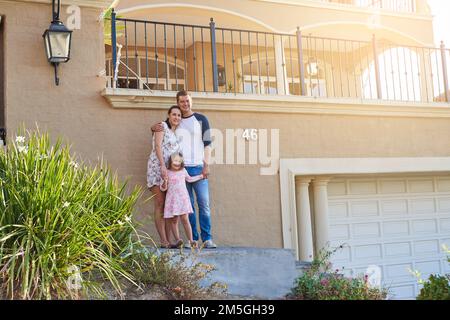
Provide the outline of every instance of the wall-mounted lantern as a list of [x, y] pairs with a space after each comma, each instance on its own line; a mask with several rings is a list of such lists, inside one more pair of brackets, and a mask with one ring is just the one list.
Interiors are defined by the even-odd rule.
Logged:
[[226, 85], [225, 76], [225, 67], [221, 65], [217, 65], [218, 79], [218, 84], [219, 86], [223, 86]]
[[67, 63], [70, 59], [71, 41], [72, 35], [72, 31], [66, 28], [60, 20], [60, 11], [61, 5], [60, 0], [57, 0], [57, 4], [55, 4], [55, 0], [52, 0], [52, 13], [53, 19], [49, 28], [43, 35], [46, 51], [48, 61], [54, 66], [55, 70], [55, 82], [58, 87], [59, 83], [58, 72], [57, 70], [60, 63]]

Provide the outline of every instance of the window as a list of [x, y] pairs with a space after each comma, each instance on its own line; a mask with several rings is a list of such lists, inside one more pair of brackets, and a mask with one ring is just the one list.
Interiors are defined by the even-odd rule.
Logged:
[[[244, 74], [243, 79], [244, 83], [243, 87], [244, 93], [257, 94], [278, 94], [277, 81], [286, 81], [290, 95], [301, 95], [301, 89], [298, 62], [295, 57], [286, 59], [285, 71], [286, 79], [277, 79], [276, 72], [275, 58], [271, 57], [266, 59], [260, 59], [259, 66], [257, 59], [251, 62], [244, 63]], [[327, 97], [327, 89], [323, 65], [322, 61], [314, 61], [314, 63], [305, 63], [305, 84], [308, 96], [323, 97]]]
[[[157, 90], [169, 90], [178, 91], [185, 88], [185, 73], [183, 61], [174, 63], [172, 57], [167, 57], [167, 64], [164, 56], [158, 58], [152, 57], [148, 53], [148, 60], [143, 53], [137, 57], [126, 57], [122, 55], [119, 67], [117, 86], [121, 88], [139, 89], [148, 90], [146, 89]], [[106, 59], [106, 66], [108, 81], [108, 85], [112, 87], [112, 79], [114, 72], [111, 59]]]

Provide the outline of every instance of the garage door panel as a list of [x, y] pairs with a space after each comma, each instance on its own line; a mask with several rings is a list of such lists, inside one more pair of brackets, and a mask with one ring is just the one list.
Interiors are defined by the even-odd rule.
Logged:
[[350, 238], [350, 226], [346, 224], [344, 225], [331, 225], [330, 228], [330, 233], [331, 235], [330, 240], [349, 240]]
[[428, 176], [423, 176], [360, 178], [355, 177], [347, 179], [341, 178], [336, 183], [330, 182], [333, 191], [329, 194], [330, 238], [332, 248], [344, 244], [345, 248], [336, 252], [332, 259], [333, 265], [354, 275], [364, 273], [369, 265], [380, 266], [383, 284], [391, 287], [392, 295], [399, 299], [411, 299], [416, 297], [420, 288], [416, 279], [410, 270], [419, 270], [424, 278], [433, 273], [441, 273], [450, 272], [445, 254], [442, 250], [442, 245], [447, 244], [450, 248], [450, 177]]
[[411, 243], [407, 242], [399, 242], [395, 243], [386, 243], [385, 246], [385, 257], [388, 258], [408, 257], [412, 257], [412, 252]]
[[438, 224], [436, 219], [422, 219], [420, 220], [416, 220], [412, 221], [412, 232], [415, 234], [437, 234], [438, 232]]
[[362, 181], [351, 181], [350, 179], [349, 184], [349, 194], [352, 195], [370, 195], [376, 193], [377, 193], [377, 185], [376, 180]]
[[446, 179], [437, 179], [437, 191], [440, 192], [450, 192], [450, 179], [448, 178], [444, 178]]
[[450, 233], [450, 218], [446, 218], [444, 219], [440, 219], [440, 226], [441, 234]]
[[400, 299], [413, 299], [413, 297], [417, 296], [415, 286], [411, 284], [407, 283], [409, 284], [398, 285], [394, 285], [390, 286], [390, 296], [391, 298]]
[[354, 251], [354, 256], [355, 260], [359, 261], [374, 262], [378, 262], [379, 260], [382, 256], [382, 246], [379, 244], [373, 244], [371, 245], [355, 245], [353, 249]]
[[[350, 247], [346, 246], [346, 247], [336, 251], [332, 258], [333, 262], [333, 264], [336, 264], [335, 268], [341, 268], [342, 266], [350, 264], [352, 260], [351, 251]], [[338, 247], [342, 244], [340, 243], [331, 243], [332, 248], [333, 247]]]
[[380, 223], [374, 222], [372, 223], [363, 223], [353, 224], [352, 227], [352, 234], [354, 238], [361, 238], [365, 239], [372, 238], [377, 238], [381, 237]]
[[436, 255], [440, 253], [439, 240], [429, 240], [425, 241], [418, 241], [414, 242], [414, 253], [417, 255]]
[[349, 213], [348, 206], [347, 202], [334, 202], [329, 204], [329, 212], [330, 218], [331, 220], [336, 219], [340, 219], [349, 217]]
[[439, 260], [432, 260], [434, 261], [429, 261], [417, 262], [415, 266], [415, 269], [420, 271], [421, 277], [422, 279], [426, 279], [432, 274], [436, 274], [436, 273], [440, 274], [442, 273], [441, 266], [441, 261]]
[[379, 187], [380, 186], [379, 190], [381, 194], [406, 193], [407, 191], [407, 185], [406, 181], [402, 180], [391, 180], [393, 181], [386, 180], [382, 180], [384, 181], [380, 181]]
[[390, 216], [404, 216], [408, 215], [408, 201], [405, 199], [398, 199], [394, 200], [390, 200], [380, 201], [381, 203], [381, 210], [383, 214], [383, 215]]
[[434, 183], [433, 179], [429, 179], [423, 180], [425, 179], [421, 179], [419, 180], [408, 180], [408, 184], [409, 192], [412, 193], [431, 193], [435, 192], [434, 187]]
[[415, 280], [415, 279], [414, 275], [410, 272], [410, 270], [414, 270], [414, 266], [413, 263], [396, 263], [394, 264], [389, 264], [385, 266], [386, 274], [386, 281], [394, 283], [396, 283], [404, 281], [411, 281]]
[[367, 217], [380, 216], [378, 201], [353, 201], [350, 206], [351, 216], [356, 218], [361, 217]]
[[437, 199], [438, 205], [438, 211], [441, 212], [450, 213], [450, 197], [442, 197]]
[[406, 221], [388, 221], [383, 223], [383, 236], [386, 238], [396, 238], [400, 237], [409, 236], [410, 234], [410, 228], [409, 223], [406, 219]]
[[328, 194], [331, 196], [339, 196], [346, 195], [347, 193], [347, 189], [346, 182], [344, 181], [333, 181], [328, 184]]
[[434, 214], [436, 213], [436, 209], [435, 200], [432, 198], [425, 199], [421, 198], [423, 199], [414, 199], [410, 200], [410, 206], [411, 214], [415, 215]]

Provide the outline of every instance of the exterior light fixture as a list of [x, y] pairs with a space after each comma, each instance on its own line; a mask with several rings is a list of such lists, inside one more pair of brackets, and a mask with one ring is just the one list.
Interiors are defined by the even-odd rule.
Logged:
[[46, 51], [48, 61], [54, 66], [55, 70], [55, 82], [58, 87], [59, 83], [58, 72], [58, 67], [60, 63], [67, 63], [70, 59], [70, 53], [71, 47], [72, 31], [66, 28], [60, 20], [60, 9], [61, 7], [60, 0], [58, 0], [56, 5], [56, 0], [52, 0], [52, 14], [53, 18], [50, 26], [43, 35]]
[[306, 66], [307, 72], [309, 76], [313, 76], [313, 77], [318, 75], [319, 71], [319, 66], [316, 60], [314, 59], [310, 59]]

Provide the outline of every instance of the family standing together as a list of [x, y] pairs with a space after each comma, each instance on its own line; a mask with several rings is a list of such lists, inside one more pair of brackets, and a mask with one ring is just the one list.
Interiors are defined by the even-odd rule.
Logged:
[[[183, 90], [177, 93], [176, 98], [177, 104], [169, 108], [167, 120], [152, 126], [153, 137], [152, 150], [148, 161], [147, 176], [147, 185], [153, 194], [155, 205], [154, 212], [156, 228], [160, 238], [162, 248], [177, 248], [185, 245], [194, 248], [199, 246], [198, 241], [201, 237], [203, 248], [217, 248], [211, 237], [211, 224], [209, 200], [209, 190], [208, 179], [211, 154], [211, 144], [210, 129], [208, 119], [203, 115], [192, 111], [192, 99], [189, 93]], [[178, 226], [180, 220], [189, 243], [184, 243], [180, 236]], [[200, 238], [197, 229], [197, 220], [195, 209], [194, 192], [199, 210]], [[175, 241], [170, 241], [172, 236]]]

